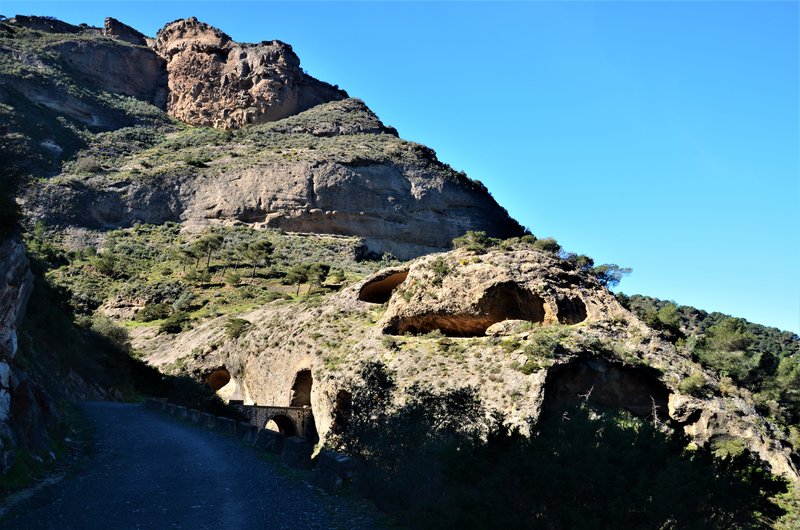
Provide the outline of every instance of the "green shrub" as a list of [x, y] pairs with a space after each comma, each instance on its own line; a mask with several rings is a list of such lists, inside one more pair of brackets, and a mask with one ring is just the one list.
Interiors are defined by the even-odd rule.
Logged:
[[224, 326], [225, 328], [226, 336], [231, 339], [237, 339], [247, 331], [249, 330], [252, 324], [248, 321], [244, 319], [234, 317], [230, 317], [226, 322]]
[[172, 312], [172, 307], [166, 303], [148, 303], [134, 315], [134, 320], [142, 322], [148, 322], [168, 318]]
[[180, 311], [174, 313], [159, 325], [159, 333], [168, 333], [172, 334], [179, 333], [184, 329], [185, 325], [189, 322], [190, 318], [188, 313], [181, 311]]
[[441, 286], [443, 279], [449, 274], [450, 270], [445, 260], [441, 257], [437, 257], [431, 264], [431, 268], [434, 273], [434, 277], [431, 281], [432, 284], [436, 286]]
[[700, 372], [695, 372], [682, 381], [680, 383], [678, 387], [682, 393], [694, 396], [699, 396], [703, 394], [707, 385], [705, 377]]
[[491, 238], [487, 236], [486, 232], [482, 231], [467, 231], [464, 236], [458, 237], [452, 240], [453, 248], [463, 248], [469, 251], [480, 254], [485, 253], [489, 247], [497, 246], [501, 241], [495, 238]]
[[561, 251], [561, 247], [555, 239], [551, 237], [536, 240], [533, 244], [533, 248], [544, 252], [548, 252], [553, 254], [557, 254]]

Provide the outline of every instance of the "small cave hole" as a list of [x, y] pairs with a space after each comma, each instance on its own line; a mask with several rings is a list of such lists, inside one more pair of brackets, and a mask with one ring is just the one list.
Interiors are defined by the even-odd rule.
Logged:
[[205, 374], [203, 378], [204, 382], [216, 392], [228, 384], [231, 380], [231, 376], [228, 370], [223, 366]]
[[543, 323], [545, 314], [544, 300], [539, 296], [513, 282], [503, 282], [488, 288], [476, 305], [475, 310], [469, 313], [446, 313], [440, 312], [404, 317], [395, 317], [384, 331], [389, 334], [424, 334], [437, 330], [450, 337], [472, 337], [485, 335], [486, 329], [493, 324], [506, 320], [524, 320], [536, 323]]
[[297, 373], [292, 389], [292, 397], [290, 406], [295, 407], [311, 407], [311, 390], [313, 381], [311, 371], [308, 369], [304, 369]]
[[585, 303], [578, 297], [559, 297], [556, 301], [558, 323], [570, 325], [579, 323], [583, 321], [587, 318], [587, 312]]
[[605, 408], [622, 408], [641, 418], [652, 418], [654, 410], [660, 420], [668, 421], [668, 401], [669, 391], [659, 379], [656, 371], [645, 367], [632, 367], [600, 359], [578, 359], [563, 365], [553, 367], [547, 375], [542, 410], [545, 415], [559, 413], [564, 409], [582, 401]]
[[384, 277], [373, 280], [363, 285], [359, 292], [358, 298], [362, 301], [370, 303], [381, 304], [388, 302], [395, 288], [407, 279], [408, 271], [392, 272]]

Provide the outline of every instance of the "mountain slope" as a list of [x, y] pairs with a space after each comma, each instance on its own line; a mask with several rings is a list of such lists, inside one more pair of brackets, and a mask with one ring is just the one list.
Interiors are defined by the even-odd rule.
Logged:
[[[30, 186], [26, 207], [31, 217], [52, 224], [100, 229], [143, 223], [178, 221], [194, 226], [223, 221], [253, 223], [288, 230], [362, 236], [371, 252], [407, 258], [448, 248], [452, 239], [469, 230], [481, 230], [499, 238], [521, 235], [524, 230], [492, 198], [484, 186], [440, 162], [431, 149], [399, 139], [394, 129], [384, 126], [360, 100], [345, 99], [347, 93], [305, 75], [289, 45], [277, 42], [241, 46], [214, 28], [190, 19], [167, 24], [154, 41], [154, 49], [124, 41], [91, 27], [65, 33], [45, 33], [15, 24], [13, 19], [0, 30], [2, 124], [10, 133], [4, 150], [24, 161], [18, 171], [38, 176], [56, 175], [42, 185]], [[247, 124], [263, 123], [226, 132], [183, 125], [167, 117], [232, 130]]]

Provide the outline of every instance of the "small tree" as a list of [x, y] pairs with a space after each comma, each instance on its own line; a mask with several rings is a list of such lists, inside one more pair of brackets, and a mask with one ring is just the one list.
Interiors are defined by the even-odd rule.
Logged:
[[552, 237], [545, 238], [536, 240], [533, 244], [533, 248], [541, 251], [548, 252], [554, 254], [558, 254], [561, 250], [561, 245]]
[[630, 268], [624, 268], [614, 264], [604, 264], [592, 268], [590, 272], [594, 275], [601, 285], [607, 288], [612, 288], [617, 286], [620, 282], [623, 276], [630, 274], [633, 270]]
[[309, 283], [319, 288], [325, 281], [331, 269], [330, 265], [321, 263], [314, 263], [308, 267], [307, 276]]
[[271, 242], [265, 239], [260, 239], [247, 245], [245, 252], [245, 256], [251, 263], [253, 268], [251, 277], [255, 279], [256, 267], [260, 264], [269, 264], [274, 248]]
[[299, 295], [300, 284], [308, 282], [308, 277], [309, 265], [296, 265], [289, 269], [281, 282], [288, 285], [297, 285], [296, 295]]
[[211, 233], [199, 239], [196, 243], [196, 248], [200, 256], [205, 255], [207, 260], [206, 266], [207, 270], [210, 266], [210, 262], [213, 252], [221, 248], [224, 240], [221, 234]]
[[488, 248], [499, 244], [500, 240], [495, 238], [491, 238], [487, 236], [486, 232], [482, 231], [467, 231], [464, 236], [458, 237], [452, 240], [453, 246], [455, 248], [464, 248], [469, 251], [481, 254], [486, 252]]

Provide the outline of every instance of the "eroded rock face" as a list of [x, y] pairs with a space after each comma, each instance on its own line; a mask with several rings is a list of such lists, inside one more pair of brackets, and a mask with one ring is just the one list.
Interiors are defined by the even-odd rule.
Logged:
[[410, 268], [400, 296], [393, 296], [382, 321], [384, 331], [390, 335], [423, 334], [437, 330], [448, 336], [463, 337], [497, 333], [498, 328], [494, 326], [507, 320], [528, 322], [531, 326], [550, 326], [556, 324], [575, 324], [590, 318], [594, 319], [620, 313], [622, 309], [612, 296], [589, 278], [581, 278], [575, 271], [565, 268], [563, 260], [533, 251], [515, 251], [507, 253], [493, 252], [480, 257], [459, 253], [430, 257], [420, 261]]
[[346, 93], [307, 75], [300, 69], [300, 61], [290, 46], [279, 41], [263, 42], [259, 44], [238, 44], [223, 32], [193, 18], [167, 24], [156, 36], [155, 48], [167, 61], [170, 93], [167, 108], [169, 114], [189, 124], [210, 126], [227, 129], [272, 121], [292, 115], [318, 104], [347, 97]]
[[167, 99], [167, 78], [164, 60], [148, 48], [118, 45], [107, 40], [83, 40], [69, 41], [53, 46], [50, 50], [60, 56], [62, 61], [85, 83], [110, 92], [126, 95], [151, 103], [158, 107], [164, 107]]
[[28, 267], [28, 261], [22, 243], [15, 239], [11, 238], [0, 242], [0, 270], [2, 274], [0, 278], [0, 359], [13, 359], [16, 355], [18, 344], [16, 330], [25, 312], [28, 299], [33, 288], [33, 276]]
[[[157, 224], [172, 220], [195, 226], [232, 220], [289, 231], [362, 236], [369, 250], [379, 255], [387, 252], [404, 259], [448, 249], [453, 239], [472, 229], [486, 231], [490, 236], [503, 238], [522, 235], [524, 229], [501, 208], [484, 187], [441, 163], [430, 149], [399, 139], [359, 100], [348, 99], [325, 104], [265, 128], [278, 145], [298, 141], [297, 135], [320, 134], [316, 149], [301, 149], [288, 158], [268, 149], [257, 151], [249, 160], [242, 155], [234, 158], [229, 153], [252, 148], [234, 137], [222, 147], [210, 146], [204, 152], [220, 157], [201, 169], [180, 165], [151, 168], [160, 175], [156, 178], [118, 178], [105, 174], [71, 177], [32, 190], [26, 207], [32, 216], [53, 224], [102, 228], [131, 225], [136, 222]], [[352, 142], [365, 147], [356, 153], [341, 147]], [[181, 152], [169, 156], [180, 158]]]
[[[407, 269], [387, 269], [313, 305], [278, 300], [243, 316], [255, 324], [244, 336], [234, 341], [224, 339], [225, 316], [204, 323], [196, 329], [172, 337], [154, 331], [136, 327], [135, 347], [149, 353], [149, 363], [166, 366], [180, 357], [191, 373], [202, 374], [223, 364], [240, 384], [245, 401], [286, 407], [300, 394], [297, 390], [305, 372], [314, 376], [308, 398], [322, 444], [330, 434], [346, 428], [353, 387], [358, 381], [356, 374], [364, 362], [380, 360], [395, 374], [398, 389], [417, 384], [441, 390], [473, 385], [485, 406], [504, 412], [508, 422], [525, 432], [544, 413], [583, 399], [598, 406], [625, 409], [651, 422], [654, 411], [661, 425], [683, 430], [699, 445], [724, 437], [737, 438], [771, 464], [776, 472], [798, 479], [787, 442], [769, 428], [744, 397], [717, 394], [700, 399], [680, 394], [679, 382], [703, 369], [618, 304], [614, 296], [586, 274], [550, 254], [522, 248], [477, 256], [462, 250], [421, 258], [408, 264], [406, 279], [388, 290], [388, 306], [363, 299], [364, 286], [375, 286]], [[502, 335], [447, 338], [440, 335], [387, 336], [383, 331], [398, 317], [415, 317], [428, 314], [455, 315], [485, 311], [480, 301], [497, 297], [496, 286], [512, 284], [537, 296], [543, 302], [544, 320], [506, 320], [491, 327]], [[538, 299], [510, 296], [514, 313], [540, 314]], [[564, 324], [560, 312], [575, 317], [578, 298], [585, 309], [585, 319], [575, 324]], [[542, 353], [534, 347], [545, 338], [556, 337], [561, 347]], [[539, 368], [522, 372], [518, 367], [531, 359]], [[203, 349], [202, 355], [186, 356], [195, 348]], [[713, 389], [716, 382], [709, 374], [708, 387]], [[212, 349], [205, 346], [215, 342], [223, 345]]]

